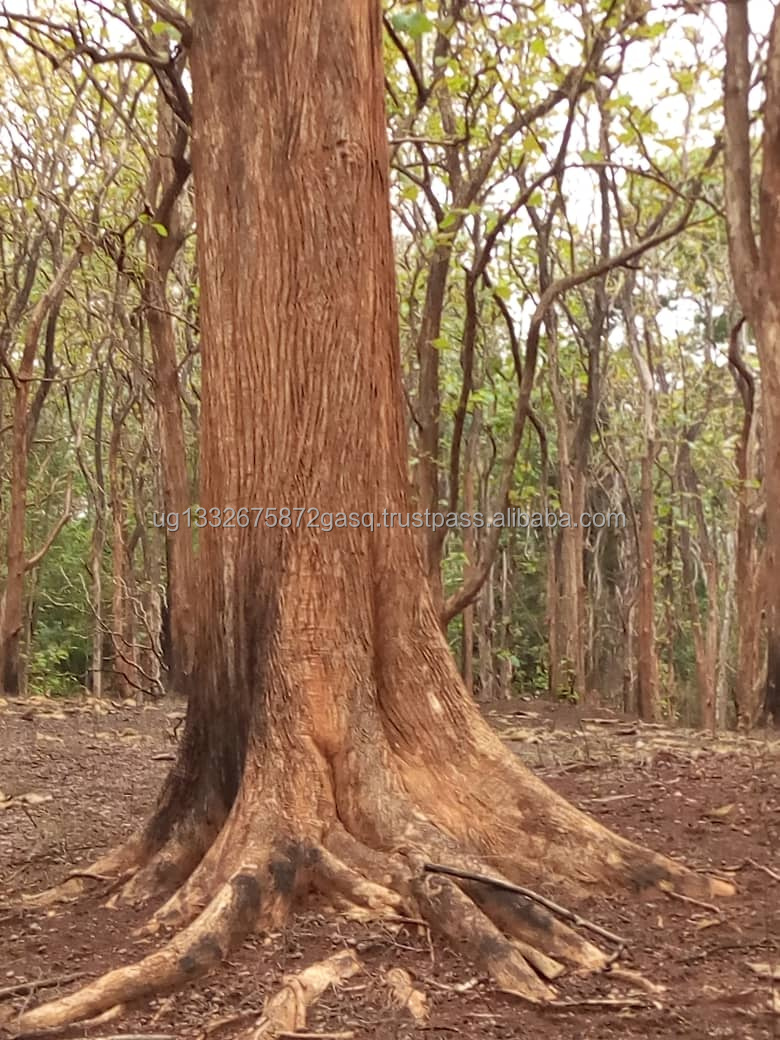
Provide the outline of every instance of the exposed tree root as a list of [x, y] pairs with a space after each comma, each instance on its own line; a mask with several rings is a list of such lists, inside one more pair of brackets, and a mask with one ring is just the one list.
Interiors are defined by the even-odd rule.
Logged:
[[105, 883], [105, 879], [109, 878], [118, 883], [131, 876], [137, 870], [141, 854], [141, 842], [139, 836], [133, 836], [130, 840], [96, 860], [88, 866], [74, 872], [61, 883], [38, 893], [22, 895], [22, 901], [25, 907], [42, 909], [80, 898], [98, 884]]
[[550, 956], [590, 971], [602, 970], [608, 964], [608, 959], [602, 951], [565, 924], [559, 921], [548, 911], [531, 900], [521, 896], [472, 883], [464, 882], [463, 887], [487, 916], [506, 934], [538, 951], [541, 946]]
[[244, 1033], [241, 1040], [265, 1040], [283, 1033], [294, 1033], [306, 1028], [307, 1010], [328, 987], [336, 985], [359, 972], [362, 966], [352, 951], [342, 951], [326, 959], [311, 965], [297, 974], [285, 977], [282, 987], [266, 1001], [262, 1017], [249, 1031]]
[[260, 915], [270, 921], [278, 921], [284, 918], [294, 891], [298, 863], [283, 853], [266, 864], [264, 869], [248, 864], [227, 882], [200, 916], [166, 945], [134, 964], [111, 971], [74, 993], [22, 1014], [13, 1024], [17, 1031], [26, 1032], [63, 1027], [77, 1021], [93, 1017], [119, 1004], [125, 1004], [171, 989], [203, 974], [221, 961], [226, 955], [254, 926]]
[[416, 1022], [425, 1022], [430, 1014], [426, 994], [415, 987], [409, 974], [402, 969], [396, 967], [388, 970], [385, 974], [385, 981], [389, 989], [392, 1001], [396, 1007], [405, 1008]]
[[189, 877], [200, 861], [208, 846], [204, 846], [199, 842], [191, 841], [187, 842], [177, 839], [169, 842], [151, 856], [146, 861], [111, 899], [109, 905], [113, 906], [124, 905], [138, 907], [158, 894], [176, 889]]
[[[670, 860], [623, 840], [561, 799], [516, 762], [478, 719], [470, 718], [466, 750], [448, 762], [425, 763], [366, 717], [366, 726], [352, 731], [347, 752], [337, 754], [308, 739], [254, 752], [247, 761], [240, 791], [215, 840], [205, 849], [209, 829], [173, 827], [142, 864], [136, 845], [135, 876], [120, 898], [137, 903], [178, 881], [178, 887], [152, 918], [146, 929], [175, 928], [174, 935], [166, 944], [137, 963], [108, 973], [72, 994], [22, 1014], [13, 1026], [21, 1031], [64, 1026], [179, 986], [216, 965], [250, 930], [278, 926], [299, 898], [311, 890], [337, 910], [369, 917], [401, 915], [416, 918], [464, 952], [504, 990], [535, 1003], [553, 1000], [557, 994], [551, 983], [569, 970], [602, 971], [614, 960], [576, 930], [590, 923], [557, 905], [485, 883], [484, 874], [495, 883], [547, 880], [572, 898], [584, 891], [620, 887], [629, 892], [668, 887], [708, 896], [730, 894], [731, 885], [694, 874]], [[328, 984], [329, 972], [355, 964], [346, 957], [284, 989], [277, 1006], [302, 1008]], [[250, 1036], [261, 1037], [276, 1029], [275, 1004], [269, 1003], [265, 1019]], [[447, 864], [463, 874], [455, 879], [425, 872], [430, 861]], [[99, 863], [101, 873], [128, 860]], [[620, 939], [601, 929], [601, 937], [612, 943]]]
[[443, 935], [457, 947], [464, 948], [469, 957], [505, 991], [536, 1003], [552, 999], [556, 992], [540, 979], [524, 956], [521, 948], [505, 937], [502, 933], [450, 879], [429, 876], [416, 880], [413, 887], [423, 917], [435, 932]]
[[404, 910], [404, 900], [399, 894], [384, 886], [367, 879], [350, 866], [339, 859], [323, 847], [317, 850], [314, 873], [314, 884], [326, 897], [335, 892], [346, 898], [348, 902], [372, 911], [377, 915], [397, 915]]

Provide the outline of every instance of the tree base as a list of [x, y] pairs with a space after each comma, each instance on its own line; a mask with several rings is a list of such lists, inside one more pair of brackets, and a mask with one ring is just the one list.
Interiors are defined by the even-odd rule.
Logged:
[[[681, 865], [620, 838], [560, 798], [517, 762], [492, 734], [483, 733], [485, 755], [467, 773], [461, 761], [458, 774], [474, 781], [451, 790], [417, 762], [408, 771], [386, 754], [349, 753], [329, 762], [309, 744], [307, 757], [289, 751], [284, 772], [261, 769], [259, 756], [249, 756], [241, 789], [220, 833], [197, 866], [149, 920], [148, 931], [174, 931], [169, 941], [140, 961], [110, 972], [73, 993], [26, 1012], [6, 1025], [19, 1033], [60, 1028], [181, 986], [215, 967], [250, 931], [278, 927], [304, 897], [316, 899], [338, 913], [414, 918], [424, 921], [432, 932], [464, 951], [504, 991], [535, 1003], [556, 999], [554, 983], [571, 970], [594, 972], [606, 969], [619, 953], [619, 946], [604, 951], [534, 898], [512, 891], [512, 883], [550, 883], [573, 900], [584, 891], [621, 889], [627, 893], [669, 888], [697, 900], [733, 894], [732, 885], [693, 873]], [[114, 900], [152, 898], [194, 858], [193, 849], [182, 846], [180, 835], [152, 853], [136, 838], [60, 888], [35, 898], [37, 906], [76, 896], [91, 874], [104, 877], [110, 869], [130, 876]], [[425, 869], [432, 860], [446, 865], [461, 877], [447, 877]], [[496, 796], [491, 807], [484, 800], [485, 778]], [[484, 875], [506, 885], [485, 884]]]

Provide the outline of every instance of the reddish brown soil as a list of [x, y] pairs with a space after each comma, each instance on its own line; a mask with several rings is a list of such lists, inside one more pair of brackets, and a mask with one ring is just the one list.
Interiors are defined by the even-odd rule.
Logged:
[[[780, 967], [780, 883], [754, 864], [780, 874], [780, 742], [766, 734], [717, 740], [690, 733], [639, 726], [629, 720], [583, 721], [583, 711], [534, 702], [494, 706], [487, 713], [515, 749], [565, 795], [622, 833], [703, 868], [734, 872], [740, 894], [718, 909], [692, 905], [661, 895], [644, 903], [594, 896], [576, 908], [582, 915], [627, 938], [630, 944], [620, 963], [666, 990], [657, 993], [610, 974], [560, 979], [558, 1007], [535, 1008], [499, 993], [453, 951], [428, 942], [415, 926], [364, 925], [303, 914], [282, 934], [252, 937], [222, 970], [176, 994], [130, 1011], [120, 1023], [69, 1031], [73, 1037], [112, 1033], [155, 1033], [177, 1038], [231, 1038], [248, 1026], [283, 976], [348, 945], [356, 948], [367, 970], [336, 992], [329, 991], [311, 1013], [308, 1028], [313, 1033], [351, 1032], [355, 1040], [452, 1037], [551, 1040], [608, 1040], [612, 1037], [765, 1040], [780, 1037], [780, 982], [773, 1013], [771, 983], [750, 969], [752, 963]], [[20, 983], [81, 973], [85, 979], [147, 952], [155, 942], [132, 935], [143, 916], [104, 909], [97, 895], [53, 913], [14, 910], [15, 897], [58, 880], [128, 833], [150, 807], [176, 743], [174, 708], [102, 708], [39, 701], [0, 705], [0, 1007], [22, 1008], [34, 998], [1, 992]], [[406, 969], [429, 998], [430, 1018], [421, 1026], [391, 1004], [383, 973], [394, 965]], [[48, 985], [35, 999], [67, 991], [74, 983]], [[31, 793], [48, 798], [25, 803], [17, 797]], [[545, 886], [542, 863], [538, 889], [555, 898]]]

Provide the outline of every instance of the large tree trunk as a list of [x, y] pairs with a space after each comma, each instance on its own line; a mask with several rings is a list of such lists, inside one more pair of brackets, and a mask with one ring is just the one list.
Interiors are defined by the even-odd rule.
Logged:
[[288, 0], [193, 2], [194, 145], [203, 334], [202, 503], [276, 509], [276, 523], [203, 529], [199, 559], [198, 638], [183, 748], [149, 829], [99, 866], [137, 871], [129, 891], [138, 898], [193, 872], [153, 919], [185, 928], [157, 951], [17, 1020], [25, 1031], [73, 1021], [182, 982], [213, 965], [248, 930], [277, 923], [312, 886], [343, 905], [422, 916], [439, 932], [458, 939], [503, 988], [537, 1002], [553, 996], [549, 981], [569, 966], [604, 968], [607, 956], [536, 903], [474, 883], [437, 879], [422, 869], [427, 859], [527, 882], [543, 878], [574, 894], [609, 885], [633, 892], [665, 882], [700, 898], [731, 890], [616, 836], [559, 797], [523, 767], [482, 720], [458, 673], [439, 623], [416, 531], [387, 526], [316, 529], [298, 508], [380, 514], [409, 509], [384, 122], [380, 5], [337, 0], [321, 5]]

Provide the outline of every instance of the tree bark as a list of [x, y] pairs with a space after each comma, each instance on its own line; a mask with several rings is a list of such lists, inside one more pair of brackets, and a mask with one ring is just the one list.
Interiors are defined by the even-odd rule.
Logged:
[[20, 677], [19, 647], [24, 621], [24, 577], [27, 566], [25, 551], [25, 531], [29, 454], [34, 428], [31, 418], [37, 419], [42, 402], [36, 407], [37, 398], [31, 399], [31, 386], [34, 379], [34, 366], [43, 324], [51, 310], [55, 310], [67, 284], [88, 248], [84, 243], [63, 262], [33, 310], [27, 326], [21, 360], [17, 371], [13, 376], [13, 420], [11, 442], [11, 488], [6, 549], [6, 582], [0, 602], [0, 690], [13, 694], [19, 693]]
[[637, 650], [637, 711], [644, 721], [656, 721], [659, 709], [658, 663], [655, 631], [655, 498], [653, 475], [656, 458], [656, 411], [654, 382], [651, 358], [643, 354], [634, 323], [636, 319], [628, 289], [625, 290], [623, 305], [627, 338], [642, 390], [644, 446], [641, 462], [641, 480], [638, 541]]
[[136, 686], [134, 630], [130, 591], [130, 571], [127, 536], [125, 520], [126, 496], [125, 463], [121, 456], [122, 425], [129, 406], [115, 415], [109, 449], [109, 470], [110, 506], [112, 526], [112, 621], [111, 633], [113, 649], [113, 690], [118, 697], [125, 699], [132, 697]]
[[759, 503], [756, 491], [758, 468], [757, 464], [758, 444], [757, 415], [755, 409], [755, 377], [741, 355], [739, 338], [743, 321], [739, 321], [730, 332], [729, 362], [743, 405], [743, 418], [735, 450], [737, 477], [737, 504], [735, 582], [736, 613], [738, 618], [735, 687], [735, 703], [738, 728], [747, 730], [756, 723], [761, 712], [763, 698], [758, 688], [761, 627], [761, 613], [763, 608], [762, 569], [757, 533], [759, 514]]
[[780, 726], [780, 291], [777, 286], [777, 272], [780, 261], [780, 8], [774, 9], [766, 62], [764, 118], [759, 203], [760, 240], [757, 244], [752, 224], [752, 177], [749, 100], [751, 73], [749, 50], [750, 31], [747, 0], [737, 0], [727, 4], [725, 95], [725, 193], [730, 265], [739, 303], [756, 336], [762, 385], [761, 395], [765, 460], [763, 481], [766, 500], [766, 537], [764, 571], [764, 591], [766, 598], [767, 672], [764, 706], [766, 715]]
[[[172, 265], [186, 235], [187, 228], [180, 211], [180, 196], [189, 174], [189, 164], [184, 154], [188, 136], [184, 127], [178, 126], [161, 91], [157, 105], [157, 155], [150, 175], [147, 196], [155, 206], [154, 217], [145, 230], [146, 266], [143, 288], [145, 315], [151, 341], [154, 361], [155, 401], [158, 425], [163, 510], [181, 515], [192, 505], [187, 462], [175, 332], [168, 299], [167, 283]], [[170, 628], [169, 680], [174, 689], [180, 690], [191, 670], [194, 650], [193, 551], [190, 527], [180, 524], [177, 531], [164, 527], [167, 565], [168, 621]]]
[[[201, 501], [210, 505], [274, 508], [273, 525], [204, 527], [199, 559], [198, 635], [183, 747], [149, 831], [109, 859], [112, 869], [133, 870], [136, 897], [193, 872], [153, 918], [183, 929], [158, 950], [16, 1020], [20, 1032], [61, 1025], [179, 984], [210, 968], [248, 931], [281, 923], [293, 903], [314, 887], [343, 906], [423, 916], [437, 933], [460, 941], [503, 988], [536, 1003], [554, 996], [547, 980], [566, 964], [590, 970], [606, 968], [607, 956], [536, 903], [472, 883], [437, 879], [424, 870], [425, 860], [520, 880], [541, 876], [577, 893], [612, 884], [634, 892], [666, 882], [701, 899], [732, 890], [620, 838], [567, 803], [522, 766], [481, 718], [454, 666], [426, 578], [421, 542], [413, 529], [388, 526], [313, 528], [297, 508], [380, 514], [409, 509], [388, 183], [380, 5], [339, 0], [319, 5], [292, 0], [197, 1], [193, 3], [194, 168], [202, 293], [203, 384]], [[155, 859], [171, 870], [150, 874], [149, 852], [174, 835]]]

